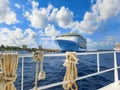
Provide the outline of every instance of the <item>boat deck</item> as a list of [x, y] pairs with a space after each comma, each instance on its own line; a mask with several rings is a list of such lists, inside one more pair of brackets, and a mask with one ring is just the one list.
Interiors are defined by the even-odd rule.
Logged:
[[97, 90], [120, 90], [120, 80], [118, 84], [114, 83], [108, 85]]

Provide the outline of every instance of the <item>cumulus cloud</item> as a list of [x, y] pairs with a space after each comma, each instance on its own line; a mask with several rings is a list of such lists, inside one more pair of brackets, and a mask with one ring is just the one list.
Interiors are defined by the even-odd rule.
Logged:
[[[56, 30], [55, 26], [52, 24], [48, 24], [43, 31], [41, 28], [41, 31], [40, 29], [38, 33], [39, 35], [39, 43], [42, 44], [43, 48], [58, 48], [58, 46], [56, 45], [54, 40], [56, 36], [60, 34], [60, 31]], [[49, 43], [50, 43], [50, 44], [49, 45]]]
[[19, 46], [25, 44], [29, 45], [30, 46], [36, 46], [37, 44], [35, 40], [35, 36], [37, 35], [35, 32], [30, 29], [26, 29], [24, 32], [23, 30], [19, 28], [15, 28], [14, 30], [10, 30], [7, 28], [0, 28], [0, 45], [2, 45], [2, 44], [6, 46], [8, 45], [9, 46]]
[[97, 44], [98, 43], [89, 38], [87, 38], [87, 48], [88, 50], [92, 49], [96, 49]]
[[57, 44], [56, 45], [54, 41], [50, 40], [51, 41], [46, 40], [45, 42], [42, 42], [42, 47], [45, 48], [58, 49], [59, 49], [59, 46]]
[[[91, 40], [93, 39], [88, 38], [87, 41], [87, 45], [88, 49], [93, 49], [105, 48], [106, 46], [107, 50], [111, 44], [113, 46], [118, 39], [119, 37], [118, 36], [114, 36], [110, 35], [111, 36], [105, 36], [103, 40], [98, 42], [96, 41]], [[99, 47], [100, 48], [98, 48], [98, 47]], [[112, 48], [111, 47], [111, 49], [112, 49]]]
[[46, 36], [49, 36], [54, 37], [58, 35], [59, 33], [60, 35], [60, 31], [57, 31], [54, 26], [54, 25], [47, 24], [49, 25], [46, 27], [44, 32]]
[[56, 14], [56, 20], [59, 26], [63, 28], [66, 28], [70, 26], [70, 25], [73, 21], [73, 14], [68, 8], [62, 7], [60, 9]]
[[[54, 24], [60, 27], [65, 29], [68, 28], [72, 30], [72, 32], [76, 32], [90, 34], [94, 33], [94, 32], [100, 28], [101, 24], [109, 19], [118, 15], [119, 13], [120, 15], [120, 5], [119, 7], [120, 1], [118, 0], [97, 0], [95, 5], [94, 3], [91, 8], [91, 11], [87, 11], [84, 16], [82, 21], [76, 21], [73, 19], [74, 15], [72, 11], [71, 11], [67, 8], [63, 6], [59, 9], [54, 7], [53, 5], [49, 4], [47, 8], [44, 7], [38, 8], [39, 3], [34, 1], [31, 2], [32, 6], [32, 7], [31, 11], [27, 11], [26, 10], [25, 15], [30, 22], [32, 27], [37, 28], [44, 28], [49, 24]], [[94, 0], [90, 0], [92, 1]]]
[[31, 26], [35, 28], [42, 28], [46, 26], [48, 22], [48, 13], [46, 9], [44, 8], [42, 8], [38, 9], [37, 6], [39, 5], [38, 2], [32, 1], [32, 11], [30, 12], [26, 11], [25, 14], [25, 15], [30, 22], [31, 22]]
[[[55, 26], [52, 24], [53, 25], [48, 24], [48, 26], [46, 26], [44, 30], [39, 30], [39, 31], [38, 35], [39, 33], [39, 38], [40, 42], [38, 43], [41, 43], [44, 48], [54, 48], [52, 47], [57, 48], [59, 47], [56, 45], [54, 40], [56, 36], [60, 34], [60, 31], [56, 30]], [[49, 43], [51, 44], [48, 44]]]
[[74, 30], [75, 32], [75, 30], [81, 33], [85, 33], [90, 34], [94, 33], [97, 29], [98, 31], [98, 29], [102, 23], [102, 22], [106, 21], [106, 20], [116, 16], [119, 14], [120, 14], [120, 0], [97, 0], [96, 5], [95, 3], [92, 7], [92, 10], [90, 12], [86, 12], [82, 21], [78, 22], [74, 22], [73, 32]]
[[56, 30], [55, 26], [52, 24], [53, 25], [48, 24], [48, 26], [46, 26], [44, 30], [39, 30], [39, 35], [41, 40], [45, 41], [46, 40], [54, 40], [54, 38], [60, 34], [60, 31]]
[[9, 6], [9, 4], [8, 0], [0, 0], [0, 23], [12, 24], [16, 22], [17, 22], [16, 14], [12, 11], [11, 10]]
[[111, 17], [115, 16], [120, 13], [120, 8], [119, 4], [120, 6], [120, 1], [118, 0], [99, 0], [98, 5], [98, 7], [100, 11], [100, 15], [101, 19], [105, 20]]
[[15, 6], [16, 7], [19, 9], [21, 8], [19, 4], [16, 3]]
[[60, 27], [65, 28], [71, 27], [70, 26], [73, 21], [73, 12], [72, 12], [67, 8], [64, 7], [64, 6], [59, 9], [54, 7], [52, 6], [54, 5], [49, 4], [47, 8], [41, 7], [42, 8], [38, 8], [39, 3], [34, 1], [30, 2], [32, 3], [32, 8], [31, 12], [26, 11], [25, 13], [25, 17], [27, 17], [27, 18], [30, 22], [32, 27], [37, 28], [43, 28], [47, 26], [48, 24], [53, 23], [54, 23]]

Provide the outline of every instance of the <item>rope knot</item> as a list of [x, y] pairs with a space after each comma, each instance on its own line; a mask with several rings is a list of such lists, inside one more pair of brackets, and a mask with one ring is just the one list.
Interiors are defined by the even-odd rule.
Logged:
[[[38, 80], [41, 80], [46, 78], [46, 75], [43, 69], [43, 63], [44, 59], [43, 61], [44, 56], [42, 51], [37, 51], [33, 53], [33, 59], [35, 60], [36, 64], [36, 71], [35, 82], [35, 86], [33, 90], [37, 90], [37, 84]], [[40, 62], [40, 71], [38, 75], [38, 65]]]
[[[76, 55], [76, 52], [66, 52], [66, 59], [64, 64], [63, 64], [66, 68], [66, 72], [64, 78], [64, 82], [68, 82], [66, 83], [64, 83], [63, 86], [64, 89], [67, 90], [72, 89], [70, 90], [78, 90], [78, 86], [77, 86], [76, 82], [75, 82], [78, 76], [77, 73], [77, 69], [76, 64], [78, 63], [78, 59]], [[74, 86], [74, 89], [73, 88]]]
[[67, 67], [70, 66], [68, 65], [72, 63], [73, 64], [77, 64], [78, 63], [78, 59], [76, 55], [76, 52], [71, 52], [73, 53], [67, 52], [66, 53], [66, 59], [64, 64], [63, 65]]
[[33, 59], [37, 62], [39, 62], [43, 60], [43, 52], [41, 51], [35, 51], [37, 52], [33, 52]]
[[0, 81], [4, 81], [11, 82], [15, 82], [16, 78], [17, 78], [17, 74], [12, 76], [7, 76], [3, 75], [3, 72], [0, 72]]
[[16, 53], [2, 53], [4, 54], [0, 54], [0, 62], [2, 69], [2, 71], [0, 73], [0, 90], [8, 90], [6, 89], [12, 90], [16, 90], [15, 85], [14, 87], [14, 83], [17, 77], [16, 72], [18, 64], [18, 54]]
[[10, 81], [15, 82], [15, 81], [17, 77], [17, 75], [11, 76], [7, 76], [3, 75], [2, 78], [2, 80]]

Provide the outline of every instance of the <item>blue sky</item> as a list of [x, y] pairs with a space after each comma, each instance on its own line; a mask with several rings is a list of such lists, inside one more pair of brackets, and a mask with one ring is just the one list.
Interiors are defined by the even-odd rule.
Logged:
[[55, 44], [54, 40], [55, 36], [60, 35], [66, 33], [75, 32], [80, 34], [87, 39], [87, 45], [88, 49], [111, 49], [113, 48], [115, 43], [120, 41], [120, 0], [0, 0], [0, 45], [4, 44], [5, 45], [20, 46], [24, 44], [26, 44], [30, 47], [38, 47], [38, 45], [42, 45], [42, 47], [47, 48], [60, 48]]

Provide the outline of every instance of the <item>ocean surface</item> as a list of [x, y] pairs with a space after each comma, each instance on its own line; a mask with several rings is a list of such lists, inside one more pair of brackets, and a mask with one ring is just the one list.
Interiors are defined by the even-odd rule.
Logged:
[[[44, 70], [46, 73], [46, 79], [44, 80], [38, 81], [38, 85], [39, 87], [41, 86], [50, 84], [58, 82], [63, 81], [63, 79], [66, 69], [63, 65], [65, 58], [66, 57], [61, 56], [58, 56], [54, 57], [45, 57], [44, 60]], [[114, 80], [114, 76], [113, 71], [112, 71], [92, 77], [77, 81], [78, 86], [79, 90], [96, 90], [100, 88], [113, 82]], [[78, 71], [78, 75], [79, 77], [82, 76], [93, 73], [97, 72], [97, 58], [95, 54], [91, 55], [82, 55], [78, 56], [79, 60], [78, 64], [77, 65]], [[28, 90], [33, 88], [34, 87], [35, 77], [35, 66], [36, 64], [32, 58], [27, 58], [26, 56], [24, 66], [24, 90]], [[106, 69], [111, 68], [114, 66], [113, 61], [113, 53], [109, 54], [100, 54], [100, 69], [101, 71]], [[22, 58], [19, 58], [19, 63], [17, 71], [17, 79], [15, 83], [15, 85], [17, 88], [17, 90], [21, 90], [21, 80], [22, 62]], [[59, 86], [47, 89], [45, 90], [63, 90], [62, 85]], [[120, 53], [117, 53], [117, 58], [118, 66], [120, 66]], [[25, 53], [29, 53], [27, 52], [19, 52], [23, 54]], [[120, 78], [120, 69], [119, 71], [119, 80]]]

